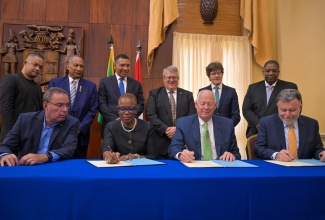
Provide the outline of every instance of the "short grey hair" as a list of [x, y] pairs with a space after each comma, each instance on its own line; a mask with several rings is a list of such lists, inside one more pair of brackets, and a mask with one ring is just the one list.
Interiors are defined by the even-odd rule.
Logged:
[[64, 90], [60, 88], [56, 87], [53, 87], [49, 89], [44, 93], [43, 98], [43, 102], [50, 102], [54, 93], [57, 94], [66, 94], [68, 96], [67, 92]]
[[178, 68], [176, 66], [172, 65], [171, 65], [167, 67], [163, 70], [163, 77], [166, 77], [167, 72], [169, 72], [176, 73], [178, 78], [179, 76]]
[[295, 89], [285, 89], [281, 91], [278, 95], [276, 101], [277, 99], [277, 102], [281, 101], [284, 102], [290, 102], [295, 99], [297, 99], [301, 104], [302, 102], [302, 97], [299, 91]]
[[73, 59], [77, 57], [82, 59], [84, 62], [83, 58], [77, 55], [71, 55], [73, 56], [69, 57], [69, 64], [73, 64]]

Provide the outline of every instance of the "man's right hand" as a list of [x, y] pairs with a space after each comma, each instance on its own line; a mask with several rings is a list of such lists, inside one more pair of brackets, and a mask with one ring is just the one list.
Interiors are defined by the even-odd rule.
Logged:
[[186, 149], [184, 149], [180, 154], [179, 152], [178, 158], [179, 156], [179, 160], [183, 161], [181, 162], [189, 163], [193, 162], [195, 160], [194, 153], [193, 151], [190, 151]]
[[287, 162], [292, 162], [294, 159], [293, 155], [287, 150], [283, 150], [285, 149], [282, 150], [278, 153], [277, 154], [275, 159], [278, 161]]
[[1, 157], [0, 158], [0, 163], [1, 167], [5, 166], [6, 165], [11, 166], [15, 166], [19, 165], [18, 159], [16, 155], [14, 154], [9, 154], [5, 155]]

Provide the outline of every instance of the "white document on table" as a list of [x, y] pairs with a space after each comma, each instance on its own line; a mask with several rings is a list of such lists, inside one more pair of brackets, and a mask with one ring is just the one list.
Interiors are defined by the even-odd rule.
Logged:
[[283, 166], [291, 167], [295, 167], [310, 166], [317, 166], [314, 164], [303, 162], [301, 161], [303, 160], [297, 160], [290, 162], [285, 162], [273, 160], [264, 160], [267, 162]]
[[161, 165], [165, 164], [165, 163], [145, 158], [140, 158], [138, 159], [137, 159], [121, 161], [119, 163], [115, 164], [108, 164], [103, 160], [87, 160], [89, 163], [97, 167], [103, 168], [104, 167], [108, 168], [113, 167], [133, 166], [137, 166], [152, 165]]
[[190, 163], [186, 163], [181, 161], [185, 166], [192, 168], [201, 168], [216, 167], [224, 167], [211, 161], [195, 160], [197, 161], [194, 161]]

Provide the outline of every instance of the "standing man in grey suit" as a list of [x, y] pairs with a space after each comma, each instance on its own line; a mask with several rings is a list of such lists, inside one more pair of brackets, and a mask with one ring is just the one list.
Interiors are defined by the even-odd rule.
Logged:
[[244, 118], [247, 120], [248, 124], [246, 135], [247, 138], [257, 133], [258, 131], [259, 121], [262, 117], [277, 113], [276, 97], [282, 90], [287, 89], [298, 89], [296, 84], [278, 79], [280, 72], [280, 68], [278, 62], [274, 60], [266, 61], [262, 71], [265, 80], [249, 85], [247, 92], [244, 99], [242, 109]]
[[173, 66], [169, 66], [163, 70], [163, 78], [164, 86], [150, 91], [148, 100], [146, 106], [146, 112], [147, 120], [151, 122], [154, 126], [155, 130], [156, 142], [158, 148], [157, 152], [160, 158], [164, 159], [168, 159], [168, 148], [175, 133], [176, 129], [175, 125], [178, 118], [196, 113], [193, 96], [193, 93], [178, 87], [179, 74], [177, 67]]
[[107, 123], [115, 120], [119, 117], [118, 112], [118, 100], [121, 95], [125, 93], [131, 93], [135, 95], [137, 99], [137, 112], [136, 117], [138, 117], [142, 114], [144, 107], [144, 103], [143, 92], [141, 84], [137, 81], [132, 78], [128, 77], [130, 70], [130, 61], [129, 57], [124, 54], [119, 54], [115, 59], [114, 67], [115, 75], [101, 79], [98, 90], [99, 104], [98, 108], [103, 117], [102, 132], [102, 138], [103, 136], [103, 132]]
[[0, 138], [0, 143], [12, 128], [21, 113], [29, 112], [33, 112], [42, 110], [42, 92], [40, 87], [34, 80], [41, 72], [43, 68], [44, 60], [43, 56], [39, 54], [35, 53], [30, 53], [27, 57], [23, 64], [23, 67], [21, 72], [17, 74], [9, 74], [5, 76], [2, 80], [0, 84], [0, 110], [2, 117], [2, 124]]
[[209, 86], [199, 89], [199, 93], [202, 90], [211, 90], [215, 95], [216, 100], [217, 104], [217, 107], [214, 112], [215, 115], [221, 116], [229, 118], [233, 121], [233, 125], [236, 126], [240, 121], [240, 113], [238, 101], [238, 96], [235, 89], [231, 87], [227, 86], [222, 83], [224, 71], [223, 65], [219, 62], [211, 62], [206, 68], [206, 73], [211, 83]]

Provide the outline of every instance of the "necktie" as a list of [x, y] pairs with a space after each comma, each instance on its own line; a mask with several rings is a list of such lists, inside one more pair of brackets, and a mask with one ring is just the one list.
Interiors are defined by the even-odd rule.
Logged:
[[217, 107], [218, 107], [220, 99], [219, 89], [220, 88], [216, 86], [215, 88], [214, 86], [215, 92], [215, 98], [217, 103]]
[[203, 126], [203, 159], [206, 160], [211, 160], [213, 159], [212, 154], [212, 150], [210, 138], [209, 133], [208, 127], [208, 123], [205, 123]]
[[173, 94], [175, 92], [171, 91], [169, 92], [170, 96], [169, 94], [169, 100], [171, 107], [172, 116], [173, 124], [174, 126], [176, 123], [176, 104]]
[[273, 89], [274, 86], [272, 85], [268, 85], [266, 90], [267, 96], [267, 106], [269, 101], [269, 100], [272, 93]]
[[120, 93], [122, 96], [125, 92], [124, 83], [123, 82], [124, 78], [119, 78], [120, 82], [119, 85]]
[[73, 105], [75, 99], [76, 93], [76, 83], [77, 83], [74, 79], [71, 83], [71, 87], [70, 96], [71, 105]]
[[288, 139], [289, 151], [294, 157], [294, 159], [297, 159], [298, 158], [297, 151], [297, 145], [296, 136], [294, 130], [293, 125], [290, 125], [288, 131]]

